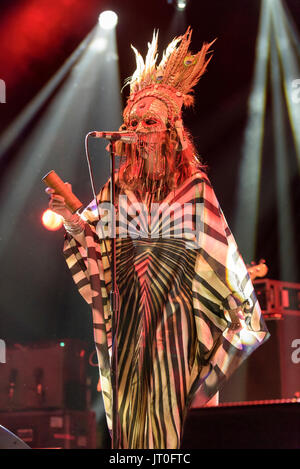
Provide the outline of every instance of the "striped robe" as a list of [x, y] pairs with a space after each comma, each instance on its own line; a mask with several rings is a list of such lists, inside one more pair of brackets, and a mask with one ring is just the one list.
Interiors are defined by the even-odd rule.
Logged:
[[[164, 202], [175, 209], [167, 236], [168, 209], [161, 214], [153, 212], [149, 224], [149, 213], [138, 204], [142, 202], [132, 191], [125, 191], [127, 205], [119, 204], [117, 216], [117, 280], [120, 297], [119, 325], [117, 334], [118, 352], [118, 405], [121, 429], [120, 448], [176, 449], [180, 447], [183, 425], [188, 409], [196, 394], [198, 403], [205, 404], [220, 388], [224, 382], [249, 354], [265, 341], [269, 336], [249, 275], [222, 212], [207, 175], [199, 171], [183, 183], [181, 187], [169, 193]], [[111, 317], [109, 296], [111, 281], [109, 264], [110, 246], [109, 232], [104, 229], [106, 241], [99, 229], [97, 207], [94, 200], [81, 215], [85, 222], [86, 250], [70, 236], [66, 235], [64, 254], [74, 280], [82, 296], [91, 306], [93, 314], [94, 334], [108, 428], [112, 428], [112, 392], [110, 368], [112, 344]], [[98, 204], [110, 202], [109, 181], [97, 197]], [[239, 311], [243, 313], [242, 327], [234, 329]], [[105, 210], [100, 217], [105, 222]], [[187, 207], [183, 218], [181, 209]], [[138, 224], [134, 218], [139, 213]]]

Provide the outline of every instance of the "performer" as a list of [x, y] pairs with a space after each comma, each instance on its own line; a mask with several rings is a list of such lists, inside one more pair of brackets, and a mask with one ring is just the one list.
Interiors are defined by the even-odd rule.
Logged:
[[[182, 123], [181, 115], [182, 107], [191, 105], [193, 88], [205, 71], [211, 57], [206, 58], [211, 44], [204, 44], [199, 53], [192, 55], [189, 51], [191, 32], [189, 28], [184, 35], [174, 39], [165, 51], [161, 63], [157, 65], [157, 33], [153, 36], [145, 62], [136, 50], [137, 68], [130, 80], [130, 95], [124, 113], [124, 123], [120, 130], [135, 132], [138, 137], [137, 144], [120, 144], [117, 151], [122, 157], [120, 168], [116, 173], [116, 199], [127, 204], [119, 203], [117, 214], [116, 243], [117, 247], [117, 280], [120, 297], [120, 311], [117, 332], [118, 354], [118, 407], [121, 429], [121, 448], [175, 449], [180, 447], [183, 426], [190, 404], [197, 393], [197, 402], [204, 404], [215, 395], [225, 381], [247, 356], [267, 339], [269, 335], [248, 273], [218, 202], [206, 172]], [[112, 408], [112, 394], [110, 365], [112, 344], [109, 296], [111, 280], [109, 261], [111, 256], [109, 234], [105, 240], [99, 227], [98, 205], [104, 218], [103, 203], [110, 203], [110, 186], [109, 181], [81, 215], [72, 215], [66, 206], [63, 198], [48, 190], [51, 196], [50, 208], [63, 216], [66, 233], [64, 252], [67, 264], [80, 293], [91, 306], [93, 313], [94, 333], [104, 402], [108, 426], [111, 430]], [[139, 223], [133, 223], [137, 214]], [[172, 211], [172, 223], [168, 225]], [[166, 237], [166, 226], [170, 227]]]

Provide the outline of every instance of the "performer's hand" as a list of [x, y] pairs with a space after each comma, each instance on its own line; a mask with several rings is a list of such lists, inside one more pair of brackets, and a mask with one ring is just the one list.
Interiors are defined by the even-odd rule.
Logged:
[[[54, 189], [48, 187], [44, 190], [50, 197], [49, 205], [49, 209], [61, 216], [62, 216], [65, 221], [71, 221], [73, 216], [72, 212], [70, 210], [66, 205], [64, 197], [55, 193]], [[71, 191], [71, 184], [67, 183], [65, 183], [68, 187]]]
[[234, 310], [232, 310], [228, 311], [231, 318], [231, 324], [229, 328], [229, 329], [234, 330], [237, 334], [244, 326], [245, 322], [245, 318], [243, 312], [237, 308]]

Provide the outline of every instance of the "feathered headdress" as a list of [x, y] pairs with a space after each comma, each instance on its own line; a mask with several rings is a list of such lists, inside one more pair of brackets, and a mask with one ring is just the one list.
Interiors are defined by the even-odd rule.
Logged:
[[163, 54], [161, 62], [156, 66], [158, 56], [157, 51], [158, 33], [154, 31], [152, 42], [148, 44], [148, 52], [144, 60], [139, 52], [132, 45], [136, 58], [136, 63], [137, 67], [132, 76], [128, 79], [126, 84], [130, 84], [130, 94], [127, 105], [124, 111], [124, 118], [125, 122], [129, 120], [130, 112], [134, 104], [141, 99], [148, 96], [154, 97], [164, 102], [168, 110], [168, 118], [171, 124], [181, 119], [181, 109], [183, 105], [188, 106], [192, 105], [194, 101], [192, 94], [194, 87], [202, 75], [203, 75], [212, 56], [206, 59], [206, 55], [210, 47], [215, 41], [203, 44], [201, 49], [197, 54], [192, 54], [189, 50], [192, 31], [190, 26], [184, 35], [174, 38]]

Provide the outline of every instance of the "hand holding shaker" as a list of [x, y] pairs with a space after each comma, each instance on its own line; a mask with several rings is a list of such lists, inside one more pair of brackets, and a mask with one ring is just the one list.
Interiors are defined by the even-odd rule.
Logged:
[[53, 169], [50, 172], [45, 175], [42, 179], [46, 185], [46, 186], [50, 187], [54, 190], [56, 194], [63, 196], [66, 204], [73, 214], [83, 206], [81, 202], [73, 193], [64, 182], [56, 173]]

